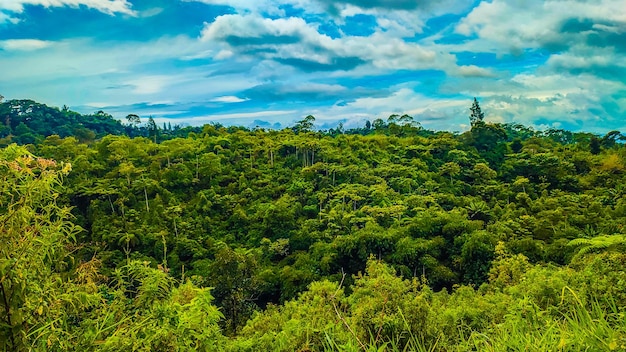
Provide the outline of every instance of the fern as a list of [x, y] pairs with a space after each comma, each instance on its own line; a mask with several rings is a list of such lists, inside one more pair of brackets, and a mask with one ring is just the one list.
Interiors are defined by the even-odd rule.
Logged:
[[604, 251], [613, 251], [623, 249], [626, 244], [626, 235], [622, 234], [616, 234], [612, 235], [602, 235], [591, 238], [579, 238], [572, 240], [568, 244], [569, 247], [578, 247], [578, 251], [573, 259], [577, 259], [589, 253], [596, 253]]

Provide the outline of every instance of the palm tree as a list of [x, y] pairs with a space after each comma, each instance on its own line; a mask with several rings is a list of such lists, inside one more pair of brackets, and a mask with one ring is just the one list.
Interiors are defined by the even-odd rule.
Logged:
[[468, 204], [467, 208], [470, 219], [474, 219], [486, 221], [490, 218], [490, 209], [488, 205], [483, 201], [472, 201]]

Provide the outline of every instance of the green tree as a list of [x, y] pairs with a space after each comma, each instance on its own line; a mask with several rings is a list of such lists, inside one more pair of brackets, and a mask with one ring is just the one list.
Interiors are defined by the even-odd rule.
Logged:
[[495, 249], [497, 242], [496, 237], [492, 234], [485, 231], [475, 231], [458, 240], [463, 242], [461, 252], [461, 262], [463, 271], [463, 275], [465, 282], [477, 285], [481, 284], [487, 280], [493, 259], [495, 258]]
[[126, 116], [126, 120], [132, 125], [135, 126], [141, 123], [141, 120], [139, 116], [135, 114], [129, 114]]
[[626, 136], [622, 135], [620, 131], [614, 130], [609, 132], [600, 140], [600, 144], [605, 148], [608, 149], [612, 148], [616, 146], [618, 140], [622, 141], [626, 140]]
[[214, 294], [221, 305], [226, 319], [225, 323], [227, 332], [234, 333], [248, 320], [254, 311], [258, 308], [255, 302], [260, 290], [260, 283], [258, 255], [255, 250], [233, 249], [223, 244], [219, 244], [220, 248], [216, 251], [214, 261], [209, 265], [206, 280], [211, 287], [215, 287]]
[[159, 129], [155, 121], [152, 116], [150, 116], [147, 123], [147, 127], [149, 132], [149, 135], [153, 137], [154, 144], [155, 143], [157, 143], [157, 137], [159, 133]]
[[515, 138], [511, 143], [510, 148], [511, 146], [511, 150], [515, 153], [520, 153], [523, 147], [523, 144], [520, 138]]
[[308, 115], [303, 119], [297, 122], [293, 128], [292, 128], [295, 133], [309, 132], [312, 131], [313, 127], [314, 127], [315, 117], [311, 115]]
[[597, 136], [593, 135], [594, 136], [591, 136], [589, 143], [589, 151], [594, 155], [596, 155], [600, 153], [601, 151], [601, 141]]
[[471, 113], [470, 114], [470, 122], [472, 127], [473, 127], [478, 124], [483, 123], [484, 118], [484, 114], [482, 111], [476, 98], [475, 97], [471, 107], [470, 108]]

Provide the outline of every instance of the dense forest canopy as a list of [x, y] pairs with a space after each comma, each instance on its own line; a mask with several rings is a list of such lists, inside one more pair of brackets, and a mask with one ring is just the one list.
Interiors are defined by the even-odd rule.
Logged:
[[85, 115], [24, 100], [1, 103], [0, 216], [2, 249], [0, 253], [0, 345], [6, 350], [366, 350], [373, 348], [396, 350], [615, 350], [626, 347], [624, 272], [626, 235], [626, 150], [622, 133], [614, 131], [602, 136], [558, 130], [537, 131], [525, 125], [487, 123], [476, 99], [469, 112], [472, 130], [462, 133], [426, 131], [411, 115], [395, 115], [369, 122], [359, 129], [316, 131], [309, 115], [290, 129], [270, 130], [209, 125], [193, 128], [163, 126], [129, 115], [125, 125], [103, 112]]

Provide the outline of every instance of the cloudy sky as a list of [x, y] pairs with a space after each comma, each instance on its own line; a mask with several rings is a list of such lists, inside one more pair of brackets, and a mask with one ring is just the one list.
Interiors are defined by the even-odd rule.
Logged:
[[161, 121], [198, 125], [212, 121], [249, 126], [288, 125], [312, 113], [322, 129], [342, 120], [347, 127], [361, 125], [365, 119], [385, 118], [394, 113], [411, 115], [429, 129], [461, 131], [467, 128], [469, 107], [474, 96], [478, 98], [488, 121], [520, 123], [538, 128], [561, 128], [602, 133], [614, 129], [626, 130], [626, 0], [553, 1], [521, 0], [467, 1], [463, 0], [0, 0], [0, 93], [7, 99], [31, 99], [54, 106], [66, 105], [85, 114], [101, 109], [120, 119], [131, 113]]

